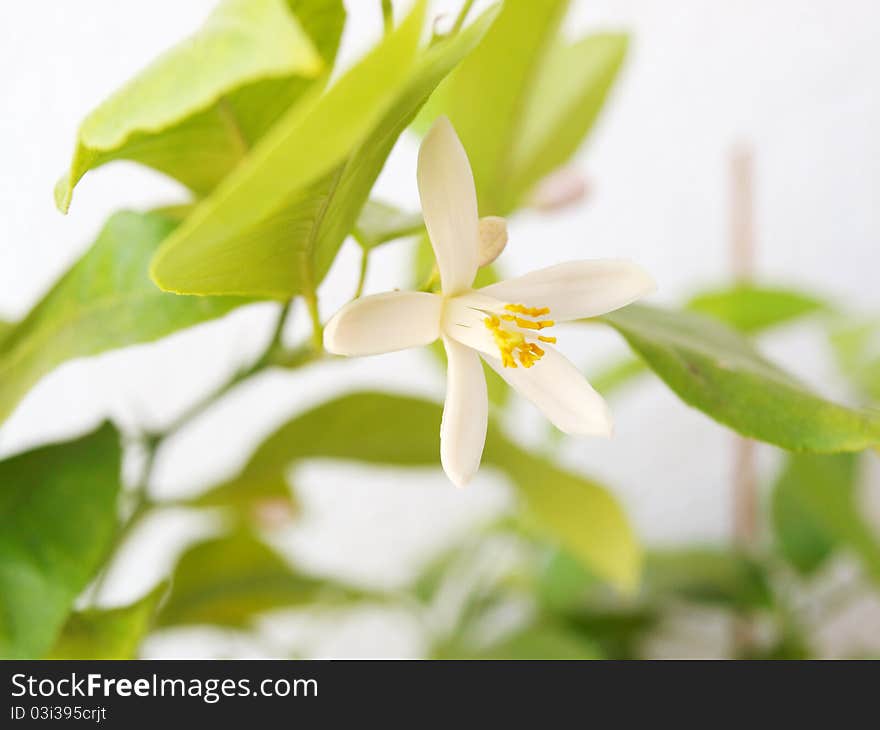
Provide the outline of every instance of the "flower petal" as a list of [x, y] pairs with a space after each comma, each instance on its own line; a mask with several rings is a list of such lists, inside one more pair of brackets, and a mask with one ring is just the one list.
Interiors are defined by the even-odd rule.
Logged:
[[443, 342], [446, 349], [448, 364], [447, 391], [441, 426], [441, 462], [444, 470], [455, 486], [462, 487], [468, 483], [479, 467], [486, 437], [488, 420], [488, 400], [485, 376], [477, 353], [451, 339], [444, 337]]
[[444, 294], [451, 295], [470, 288], [476, 274], [478, 262], [478, 228], [479, 224], [476, 195], [472, 172], [465, 151], [447, 117], [440, 117], [425, 137], [419, 150], [417, 179], [424, 218], [438, 265]]
[[494, 311], [504, 313], [503, 303], [477, 293], [469, 293], [458, 297], [446, 299], [443, 311], [441, 329], [443, 334], [470, 348], [497, 358], [499, 351], [491, 332], [485, 325], [486, 312]]
[[491, 285], [479, 290], [481, 293], [509, 303], [516, 303], [531, 307], [550, 307], [550, 317], [557, 322], [597, 316], [618, 309], [655, 290], [656, 286], [652, 278], [640, 267], [626, 260], [603, 259], [569, 262], [556, 265]]
[[531, 368], [503, 368], [498, 358], [485, 358], [491, 367], [522, 395], [532, 401], [553, 424], [563, 432], [576, 435], [611, 436], [613, 429], [612, 419], [606, 402], [589, 384], [582, 374], [562, 355], [552, 348], [547, 347], [543, 357]]
[[429, 344], [438, 338], [442, 304], [441, 296], [422, 292], [389, 292], [356, 299], [345, 306], [331, 318], [324, 329], [324, 345], [329, 352], [341, 355], [368, 355], [394, 351]]

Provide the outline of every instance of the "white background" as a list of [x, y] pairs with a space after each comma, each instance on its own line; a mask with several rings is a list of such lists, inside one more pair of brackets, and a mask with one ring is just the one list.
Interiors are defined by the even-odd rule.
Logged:
[[[728, 273], [726, 174], [730, 149], [739, 142], [751, 143], [757, 158], [758, 271], [763, 280], [811, 288], [858, 312], [880, 310], [878, 275], [880, 232], [880, 126], [878, 5], [866, 0], [744, 0], [735, 3], [700, 0], [586, 0], [574, 3], [565, 31], [573, 36], [595, 29], [627, 29], [634, 35], [632, 51], [605, 115], [576, 162], [590, 180], [591, 195], [581, 206], [553, 216], [524, 213], [511, 223], [511, 242], [502, 260], [506, 272], [517, 273], [575, 257], [631, 257], [652, 272], [660, 284], [657, 302], [675, 302], [701, 288], [724, 281]], [[52, 204], [52, 187], [70, 159], [77, 125], [91, 108], [164, 49], [196, 28], [213, 5], [211, 0], [155, 0], [149, 4], [113, 0], [0, 2], [0, 318], [20, 318], [90, 242], [109, 213], [121, 207], [144, 208], [183, 196], [177, 184], [132, 165], [117, 162], [87, 176], [77, 189], [69, 217], [60, 216]], [[451, 536], [462, 535], [511, 502], [505, 483], [487, 471], [461, 492], [436, 474], [313, 464], [292, 475], [304, 502], [304, 520], [283, 540], [307, 565], [382, 585], [398, 585]], [[0, 453], [82, 431], [108, 414], [124, 426], [161, 425], [258, 350], [272, 319], [271, 306], [259, 305], [160, 342], [63, 366], [39, 385], [0, 429]], [[654, 544], [720, 540], [729, 532], [730, 435], [650, 381], [613, 401], [618, 433], [613, 441], [566, 441], [563, 461], [603, 480], [622, 498], [644, 539]], [[441, 396], [443, 379], [425, 353], [406, 352], [291, 373], [271, 373], [238, 390], [170, 444], [158, 464], [154, 486], [158, 494], [172, 495], [204, 488], [243, 462], [252, 446], [287, 417], [339, 391], [366, 385]], [[163, 570], [190, 529], [186, 516], [172, 515], [151, 524], [129, 566], [114, 575], [109, 600], [129, 598]], [[820, 337], [805, 327], [770, 342], [770, 352], [825, 393], [845, 397]], [[415, 651], [412, 636], [386, 629], [342, 635], [317, 649], [322, 653], [394, 654]], [[378, 183], [379, 194], [415, 209], [415, 141], [404, 136]], [[350, 0], [342, 62], [353, 61], [380, 33], [379, 1]], [[610, 332], [565, 332], [560, 347], [591, 373], [623, 349]], [[406, 283], [408, 246], [396, 243], [376, 255], [366, 290], [379, 291]], [[325, 317], [351, 295], [358, 259], [349, 243], [322, 290]], [[515, 435], [528, 443], [543, 439], [547, 428], [529, 405], [520, 405]], [[760, 452], [763, 473], [772, 474], [775, 457], [769, 448]], [[288, 334], [292, 341], [306, 332], [299, 317]], [[437, 12], [459, 3], [436, 2]]]

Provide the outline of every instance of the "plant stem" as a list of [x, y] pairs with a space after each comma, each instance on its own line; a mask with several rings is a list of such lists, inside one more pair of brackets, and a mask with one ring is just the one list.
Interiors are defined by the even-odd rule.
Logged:
[[161, 432], [147, 435], [144, 441], [146, 456], [141, 476], [132, 491], [134, 505], [130, 513], [120, 526], [114, 539], [107, 560], [98, 575], [91, 593], [91, 603], [96, 603], [104, 588], [118, 549], [140, 523], [157, 505], [149, 496], [149, 485], [157, 452], [166, 441], [186, 425], [204, 412], [220, 398], [240, 383], [268, 367], [279, 365], [294, 367], [324, 355], [322, 350], [316, 353], [311, 347], [288, 351], [283, 346], [283, 335], [293, 304], [292, 300], [286, 303], [280, 311], [270, 340], [260, 357], [251, 365], [235, 374], [219, 387], [187, 409]]
[[360, 298], [362, 295], [368, 270], [369, 254], [368, 249], [361, 247], [361, 261], [358, 281], [355, 293], [353, 299]]
[[475, 0], [465, 0], [465, 1], [458, 15], [451, 31], [453, 35], [459, 32], [463, 26]]
[[93, 605], [97, 603], [104, 589], [118, 550], [151, 509], [152, 503], [148, 494], [148, 487], [152, 472], [159, 441], [154, 438], [147, 438], [145, 445], [146, 451], [145, 460], [139, 480], [132, 490], [134, 505], [126, 519], [119, 526], [108, 551], [108, 557], [97, 576], [92, 588], [90, 601]]
[[393, 30], [393, 9], [391, 0], [382, 0], [381, 5], [382, 9], [384, 32], [386, 35]]
[[308, 311], [312, 325], [312, 345], [315, 351], [319, 353], [323, 353], [323, 326], [320, 319], [316, 294], [313, 289], [304, 293], [303, 295]]
[[418, 287], [418, 291], [427, 292], [432, 292], [437, 284], [440, 282], [440, 277], [438, 267], [435, 265], [426, 280]]

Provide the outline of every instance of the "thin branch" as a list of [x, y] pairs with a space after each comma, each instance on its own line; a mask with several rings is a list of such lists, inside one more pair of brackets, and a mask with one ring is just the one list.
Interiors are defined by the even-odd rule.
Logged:
[[393, 9], [391, 0], [382, 0], [381, 5], [382, 9], [384, 32], [387, 36], [393, 29]]
[[452, 28], [451, 32], [453, 35], [459, 32], [463, 26], [474, 3], [474, 0], [466, 0], [461, 9]]

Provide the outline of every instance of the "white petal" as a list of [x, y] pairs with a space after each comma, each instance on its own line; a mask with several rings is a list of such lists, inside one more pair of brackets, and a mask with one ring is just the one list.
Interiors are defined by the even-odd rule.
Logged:
[[441, 462], [444, 470], [455, 486], [462, 487], [468, 483], [479, 467], [486, 437], [488, 418], [488, 400], [485, 376], [477, 353], [445, 336], [443, 340], [448, 360], [447, 391], [441, 426]]
[[610, 412], [603, 398], [592, 388], [584, 377], [563, 355], [548, 346], [543, 357], [531, 368], [504, 368], [497, 358], [485, 358], [489, 364], [514, 388], [533, 403], [560, 430], [568, 434], [599, 436], [610, 436], [613, 428]]
[[429, 344], [438, 338], [443, 299], [437, 295], [421, 292], [389, 292], [356, 299], [344, 307], [331, 318], [324, 329], [324, 345], [328, 351], [335, 354], [352, 356], [377, 354]]
[[443, 311], [441, 329], [444, 335], [480, 352], [498, 358], [499, 351], [492, 334], [485, 324], [488, 310], [504, 314], [503, 303], [477, 293], [471, 293], [445, 300]]
[[556, 265], [485, 287], [478, 292], [509, 303], [523, 304], [530, 307], [550, 307], [550, 316], [556, 322], [597, 316], [618, 309], [655, 290], [656, 286], [652, 278], [641, 267], [624, 260], [605, 259], [569, 262]]
[[464, 149], [447, 117], [440, 117], [425, 137], [419, 150], [417, 176], [423, 214], [438, 265], [444, 294], [451, 295], [470, 288], [476, 274], [478, 261], [478, 216], [476, 195], [472, 172]]

